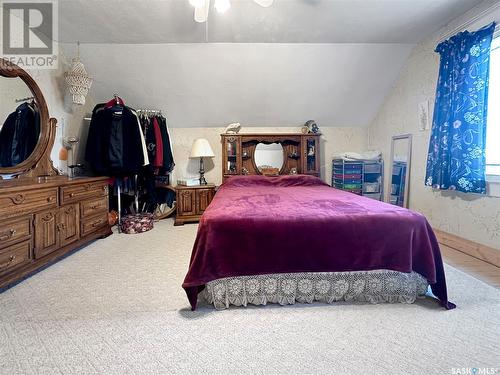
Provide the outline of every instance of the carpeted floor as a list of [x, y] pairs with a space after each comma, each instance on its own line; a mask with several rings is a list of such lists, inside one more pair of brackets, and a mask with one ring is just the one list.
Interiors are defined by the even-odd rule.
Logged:
[[270, 373], [297, 374], [302, 373], [341, 374], [451, 374], [463, 368], [500, 368], [500, 291], [447, 266], [450, 298], [459, 306], [455, 310], [445, 311], [432, 300], [426, 299], [412, 305], [323, 304], [237, 308], [221, 311], [205, 306], [191, 313], [181, 285], [186, 270], [197, 226], [173, 227], [171, 219], [156, 224], [154, 231], [139, 235], [114, 235], [104, 240], [100, 240], [6, 291], [0, 295], [0, 374], [153, 374], [184, 373], [201, 374]]

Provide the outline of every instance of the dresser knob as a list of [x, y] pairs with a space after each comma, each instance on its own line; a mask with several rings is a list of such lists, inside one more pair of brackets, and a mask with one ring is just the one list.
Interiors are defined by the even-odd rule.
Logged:
[[92, 227], [95, 227], [102, 223], [104, 221], [101, 219], [97, 221], [92, 224]]
[[7, 262], [0, 264], [0, 269], [8, 267], [16, 258], [16, 256], [15, 255], [11, 255], [9, 258], [9, 260]]
[[0, 236], [0, 241], [4, 241], [9, 239], [13, 237], [16, 233], [16, 230], [14, 229], [10, 229], [9, 231], [1, 235]]

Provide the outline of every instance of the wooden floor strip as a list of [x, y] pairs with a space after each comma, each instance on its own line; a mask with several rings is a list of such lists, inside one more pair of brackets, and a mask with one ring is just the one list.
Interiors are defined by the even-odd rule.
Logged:
[[440, 246], [444, 261], [454, 267], [488, 284], [500, 289], [500, 267], [496, 266], [452, 248], [442, 244]]

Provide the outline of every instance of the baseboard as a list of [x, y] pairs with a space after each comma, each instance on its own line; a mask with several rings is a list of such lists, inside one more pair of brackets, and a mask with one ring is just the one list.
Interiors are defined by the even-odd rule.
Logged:
[[495, 249], [460, 237], [437, 229], [433, 229], [439, 242], [444, 245], [449, 247], [496, 266], [500, 268], [500, 250]]

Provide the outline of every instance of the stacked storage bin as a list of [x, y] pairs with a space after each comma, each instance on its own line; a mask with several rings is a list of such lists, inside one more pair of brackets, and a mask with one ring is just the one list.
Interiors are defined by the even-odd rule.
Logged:
[[383, 200], [383, 187], [382, 178], [383, 168], [382, 161], [370, 160], [359, 160], [355, 161], [340, 159], [333, 159], [332, 184], [333, 187], [377, 200]]
[[351, 192], [362, 196], [363, 186], [363, 163], [358, 161], [345, 161], [342, 159], [333, 159], [332, 186], [336, 188]]

